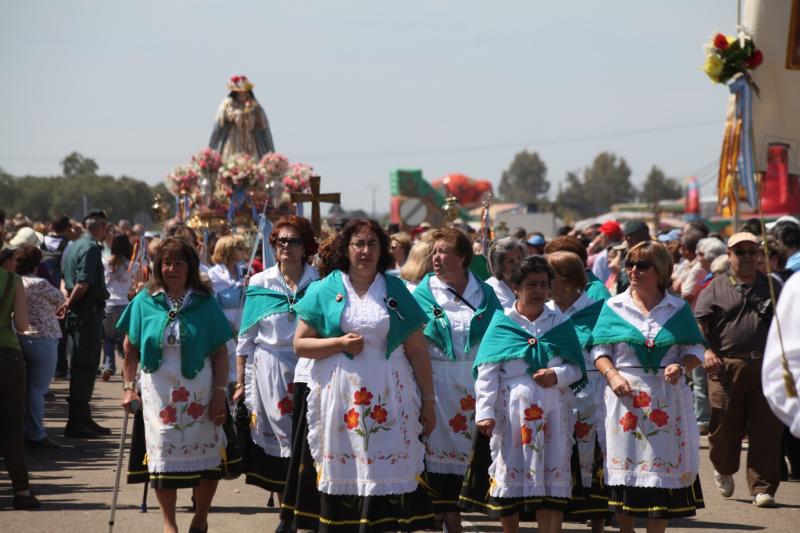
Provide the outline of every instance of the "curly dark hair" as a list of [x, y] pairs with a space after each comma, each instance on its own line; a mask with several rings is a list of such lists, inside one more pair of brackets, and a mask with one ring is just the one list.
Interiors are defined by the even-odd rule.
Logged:
[[183, 238], [175, 237], [168, 237], [162, 241], [159, 245], [153, 261], [153, 276], [150, 288], [151, 294], [159, 289], [166, 289], [162, 271], [162, 263], [165, 258], [178, 258], [186, 261], [188, 268], [186, 287], [205, 295], [211, 294], [211, 290], [200, 278], [199, 266], [200, 262], [199, 257], [195, 249], [189, 241]]
[[294, 215], [287, 215], [281, 217], [275, 224], [268, 238], [270, 246], [277, 251], [276, 247], [279, 230], [282, 228], [289, 227], [294, 229], [299, 233], [300, 237], [303, 241], [304, 253], [304, 260], [309, 261], [312, 256], [317, 253], [319, 247], [317, 243], [312, 225], [308, 219]]
[[393, 258], [390, 253], [390, 242], [388, 236], [378, 223], [370, 219], [354, 219], [349, 221], [340, 231], [321, 245], [319, 253], [320, 262], [319, 273], [321, 277], [327, 276], [332, 271], [339, 270], [345, 273], [349, 271], [350, 265], [348, 250], [351, 238], [358, 231], [365, 228], [373, 232], [378, 238], [380, 250], [377, 267], [377, 272], [384, 273], [393, 263]]
[[34, 246], [27, 245], [20, 248], [16, 268], [16, 273], [20, 275], [28, 275], [36, 272], [42, 258], [41, 248]]
[[555, 276], [554, 271], [548, 262], [543, 256], [537, 255], [525, 257], [513, 270], [511, 277], [511, 281], [513, 285], [520, 286], [527, 276], [532, 273], [546, 273], [548, 277], [548, 282], [552, 283]]

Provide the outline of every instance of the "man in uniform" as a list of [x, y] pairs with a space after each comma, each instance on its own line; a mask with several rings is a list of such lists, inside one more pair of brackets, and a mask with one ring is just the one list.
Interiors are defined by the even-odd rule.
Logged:
[[99, 425], [91, 417], [90, 404], [100, 360], [105, 302], [108, 297], [105, 282], [101, 245], [106, 233], [107, 220], [104, 211], [92, 211], [84, 220], [84, 235], [72, 243], [65, 252], [62, 272], [64, 285], [68, 295], [63, 311], [66, 315], [66, 332], [72, 342], [73, 352], [71, 363], [69, 398], [69, 415], [65, 431], [65, 438], [89, 438], [111, 434], [110, 430]]
[[761, 508], [774, 506], [774, 496], [780, 481], [779, 459], [781, 452], [782, 425], [770, 409], [764, 396], [761, 381], [762, 359], [773, 312], [767, 278], [757, 270], [758, 255], [762, 253], [756, 236], [750, 233], [742, 232], [732, 235], [728, 242], [730, 269], [727, 274], [718, 276], [700, 293], [695, 308], [695, 316], [710, 345], [705, 354], [704, 366], [708, 374], [708, 388], [711, 410], [709, 433], [709, 455], [715, 470], [715, 484], [723, 497], [730, 497], [734, 491], [733, 475], [738, 471], [743, 437], [748, 434], [747, 480], [753, 503]]

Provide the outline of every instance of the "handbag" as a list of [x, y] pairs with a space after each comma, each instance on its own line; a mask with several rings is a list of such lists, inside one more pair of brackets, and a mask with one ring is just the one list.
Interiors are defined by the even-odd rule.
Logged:
[[234, 426], [234, 421], [231, 415], [229, 405], [228, 407], [228, 414], [223, 424], [223, 428], [227, 440], [227, 444], [224, 450], [222, 450], [223, 455], [221, 465], [223, 478], [227, 480], [232, 480], [238, 478], [244, 471], [244, 463], [242, 454], [239, 445], [239, 441], [236, 430]]

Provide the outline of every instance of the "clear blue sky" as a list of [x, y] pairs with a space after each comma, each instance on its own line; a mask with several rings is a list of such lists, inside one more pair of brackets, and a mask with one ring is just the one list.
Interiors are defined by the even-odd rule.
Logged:
[[[207, 143], [218, 104], [226, 94], [225, 83], [232, 74], [246, 74], [256, 85], [255, 94], [268, 113], [277, 150], [294, 160], [310, 163], [323, 177], [323, 191], [342, 191], [344, 207], [371, 209], [371, 187], [377, 187], [377, 210], [388, 211], [388, 172], [394, 167], [421, 168], [429, 180], [455, 171], [496, 183], [519, 149], [536, 150], [546, 163], [553, 193], [568, 171], [583, 168], [602, 150], [612, 150], [627, 160], [639, 185], [653, 164], [679, 178], [708, 167], [719, 155], [728, 89], [711, 83], [702, 72], [703, 43], [715, 30], [734, 32], [736, 0], [673, 0], [669, 2], [563, 0], [498, 2], [408, 0], [403, 2], [323, 1], [29, 1], [0, 0], [0, 167], [13, 174], [58, 174], [60, 160], [73, 149], [97, 160], [103, 173], [130, 175], [154, 184]], [[713, 193], [713, 182], [702, 192]]]

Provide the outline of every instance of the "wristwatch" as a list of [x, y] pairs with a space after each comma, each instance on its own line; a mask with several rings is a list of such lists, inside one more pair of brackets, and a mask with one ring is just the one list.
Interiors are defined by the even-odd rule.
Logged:
[[135, 383], [132, 381], [126, 381], [124, 382], [123, 383], [123, 391], [134, 391], [135, 389]]

